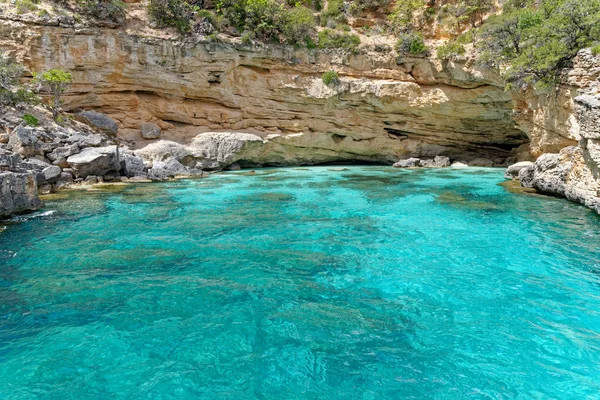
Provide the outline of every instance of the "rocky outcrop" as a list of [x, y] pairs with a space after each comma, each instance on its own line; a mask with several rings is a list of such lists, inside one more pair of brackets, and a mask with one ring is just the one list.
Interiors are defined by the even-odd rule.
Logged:
[[70, 156], [67, 160], [67, 162], [75, 174], [76, 178], [85, 178], [90, 175], [104, 175], [110, 172], [115, 172], [121, 170], [121, 165], [118, 156], [118, 150], [116, 146], [107, 146], [105, 147], [93, 147], [87, 148], [75, 155]]
[[[532, 187], [541, 192], [565, 197], [570, 200], [581, 203], [600, 213], [600, 56], [594, 56], [590, 50], [582, 50], [574, 61], [574, 68], [566, 75], [562, 90], [568, 87], [571, 92], [572, 97], [570, 105], [572, 112], [569, 118], [570, 129], [568, 135], [576, 145], [564, 147], [552, 153], [545, 153], [538, 157], [534, 164], [519, 169], [518, 178], [523, 186]], [[507, 175], [514, 176], [517, 165], [509, 167]]]
[[432, 159], [428, 159], [410, 158], [405, 160], [401, 160], [393, 164], [393, 167], [398, 168], [412, 168], [416, 167], [431, 168], [442, 168], [447, 167], [451, 165], [451, 160], [447, 157], [441, 156], [437, 156]]
[[26, 172], [22, 173], [6, 171], [0, 171], [0, 217], [5, 217], [12, 214], [27, 211], [31, 211], [40, 208], [42, 204], [37, 194], [37, 186], [36, 175], [31, 172]]
[[530, 161], [523, 161], [510, 165], [506, 170], [504, 176], [509, 179], [517, 179], [521, 170], [528, 167], [532, 166], [534, 163]]
[[532, 165], [523, 169], [518, 173], [521, 184], [526, 187], [532, 187], [541, 192], [564, 197], [572, 201], [578, 202], [600, 213], [600, 180], [587, 164], [585, 152], [581, 147], [571, 146], [562, 149], [558, 154], [544, 154]]

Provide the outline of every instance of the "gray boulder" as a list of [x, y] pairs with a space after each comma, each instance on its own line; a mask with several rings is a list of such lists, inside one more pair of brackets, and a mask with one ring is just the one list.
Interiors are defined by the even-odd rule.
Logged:
[[58, 161], [62, 159], [65, 159], [72, 155], [76, 154], [80, 152], [80, 147], [76, 144], [72, 144], [64, 146], [58, 147], [45, 155], [50, 160], [54, 162]]
[[133, 155], [129, 154], [124, 154], [121, 158], [121, 166], [122, 174], [126, 177], [130, 178], [135, 177], [146, 177], [148, 170], [142, 159]]
[[40, 172], [46, 168], [51, 165], [45, 161], [39, 159], [33, 158], [29, 158], [29, 159], [22, 161], [19, 165], [20, 169], [33, 171]]
[[50, 165], [52, 166], [47, 167], [42, 170], [42, 174], [43, 174], [46, 181], [51, 183], [56, 181], [61, 175], [62, 171], [60, 167], [54, 165]]
[[189, 150], [184, 145], [170, 141], [161, 140], [150, 144], [141, 149], [136, 150], [136, 155], [142, 159], [148, 166], [152, 166], [155, 162], [165, 162], [172, 158], [173, 158], [180, 162], [185, 162], [189, 159], [193, 159], [194, 158]]
[[30, 172], [25, 173], [5, 172], [0, 172], [0, 217], [4, 217], [14, 213], [36, 210], [43, 205], [37, 194], [37, 182], [35, 174]]
[[148, 178], [155, 180], [164, 180], [179, 177], [197, 177], [204, 176], [204, 174], [201, 170], [189, 168], [185, 166], [175, 159], [171, 158], [165, 162], [161, 161], [154, 163], [153, 167], [148, 171]]
[[464, 162], [457, 161], [453, 163], [452, 163], [451, 167], [456, 168], [468, 168], [468, 164]]
[[14, 152], [19, 154], [24, 157], [43, 156], [44, 154], [42, 147], [43, 142], [39, 139], [35, 128], [24, 126], [21, 125], [15, 128], [13, 132], [10, 135], [8, 143], [9, 148]]
[[407, 159], [401, 160], [393, 164], [394, 169], [395, 168], [411, 168], [419, 166], [421, 160], [418, 158], [413, 158], [415, 157]]
[[88, 124], [106, 132], [116, 135], [118, 131], [118, 126], [116, 122], [112, 119], [106, 115], [98, 112], [92, 111], [84, 111], [77, 114], [88, 123]]
[[148, 123], [143, 123], [141, 126], [141, 133], [143, 138], [149, 140], [158, 139], [160, 136], [161, 132], [161, 128], [155, 124], [147, 122]]
[[262, 146], [264, 142], [259, 136], [252, 134], [236, 132], [208, 132], [197, 135], [189, 146], [191, 152], [196, 159], [200, 161], [200, 165], [206, 169], [218, 169], [223, 168], [243, 157], [242, 153], [246, 150], [250, 150], [254, 146]]
[[11, 170], [15, 169], [22, 160], [21, 156], [17, 154], [12, 153], [2, 149], [0, 149], [0, 170]]
[[449, 157], [443, 156], [435, 156], [434, 159], [422, 160], [420, 160], [419, 165], [419, 166], [427, 168], [442, 168], [450, 166], [450, 161]]
[[505, 170], [504, 177], [508, 179], [517, 179], [521, 170], [534, 164], [533, 162], [527, 161], [522, 161], [524, 162], [519, 162], [511, 165]]
[[90, 175], [101, 176], [112, 171], [119, 171], [121, 167], [116, 150], [116, 146], [106, 146], [108, 147], [88, 148], [75, 155], [73, 155], [67, 158], [67, 162], [74, 172], [77, 178], [85, 178]]

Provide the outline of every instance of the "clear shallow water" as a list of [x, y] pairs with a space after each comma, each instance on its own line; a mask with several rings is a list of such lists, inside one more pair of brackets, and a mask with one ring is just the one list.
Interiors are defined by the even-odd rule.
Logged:
[[0, 235], [0, 398], [17, 399], [151, 398], [264, 399], [449, 399], [482, 398], [597, 399], [600, 387], [600, 218], [585, 208], [559, 199], [510, 194], [500, 186], [503, 171], [486, 169], [406, 171], [380, 167], [318, 167], [219, 174], [203, 180], [132, 186], [119, 192], [80, 194], [47, 205], [53, 212], [9, 225]]

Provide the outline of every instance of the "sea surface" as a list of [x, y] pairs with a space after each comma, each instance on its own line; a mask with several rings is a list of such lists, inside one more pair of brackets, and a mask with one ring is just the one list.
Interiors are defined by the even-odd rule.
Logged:
[[205, 179], [125, 186], [96, 191], [59, 194], [43, 211], [0, 223], [0, 399], [13, 399], [592, 399], [600, 399], [600, 217], [584, 207], [556, 198], [512, 193], [501, 186], [503, 170], [478, 168], [430, 170], [406, 170], [369, 166], [335, 167], [327, 166], [220, 173]]

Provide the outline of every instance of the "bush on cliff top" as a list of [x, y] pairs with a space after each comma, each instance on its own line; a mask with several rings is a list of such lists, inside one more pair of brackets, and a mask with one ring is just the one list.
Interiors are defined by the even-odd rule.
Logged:
[[352, 52], [356, 52], [360, 44], [360, 39], [357, 35], [343, 32], [340, 32], [328, 29], [324, 29], [318, 33], [318, 37], [317, 46], [323, 49], [343, 49]]
[[504, 74], [509, 86], [521, 87], [534, 85], [543, 87], [556, 82], [562, 68], [568, 67], [579, 50], [596, 42], [600, 36], [600, 2], [596, 0], [509, 0], [505, 5], [503, 14], [490, 17], [480, 30], [477, 46], [480, 52], [480, 61], [485, 65], [494, 67], [509, 66]]

